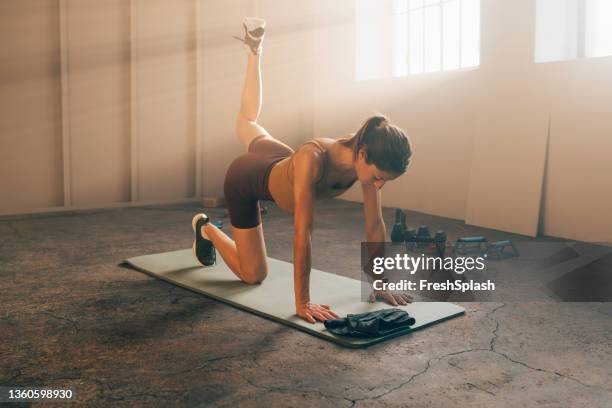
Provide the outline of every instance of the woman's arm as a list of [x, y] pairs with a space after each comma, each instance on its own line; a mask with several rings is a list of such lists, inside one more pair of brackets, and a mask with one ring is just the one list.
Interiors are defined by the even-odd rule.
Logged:
[[293, 156], [294, 172], [294, 180], [293, 184], [295, 205], [294, 210], [294, 287], [296, 307], [296, 312], [299, 316], [312, 323], [318, 320], [324, 320], [338, 318], [336, 314], [331, 311], [329, 305], [319, 305], [310, 303], [309, 278], [311, 267], [311, 234], [313, 229], [315, 185], [322, 171], [321, 158], [318, 152], [303, 147]]
[[[381, 200], [381, 192], [373, 185], [362, 184], [364, 206], [365, 228], [367, 242], [374, 243], [380, 243], [380, 246], [372, 245], [369, 246], [371, 259], [377, 256], [384, 256], [384, 244], [386, 241], [386, 229], [382, 215]], [[411, 298], [406, 294], [383, 291], [373, 291], [370, 297], [370, 301], [375, 301], [378, 297], [382, 298], [392, 305], [405, 305], [411, 301]], [[380, 279], [382, 276], [370, 277], [373, 279]]]
[[362, 184], [364, 206], [365, 226], [366, 238], [368, 242], [378, 242], [382, 243], [386, 242], [386, 229], [382, 215], [381, 202], [381, 192], [373, 185]]
[[[386, 240], [386, 230], [382, 214], [380, 194], [380, 190], [373, 185], [362, 184], [366, 240], [368, 243], [369, 259], [380, 256], [384, 256], [384, 243]], [[369, 276], [371, 280], [383, 278], [383, 275], [374, 277], [371, 273]], [[370, 268], [366, 268], [366, 273], [370, 271]], [[380, 246], [375, 244], [380, 242]]]

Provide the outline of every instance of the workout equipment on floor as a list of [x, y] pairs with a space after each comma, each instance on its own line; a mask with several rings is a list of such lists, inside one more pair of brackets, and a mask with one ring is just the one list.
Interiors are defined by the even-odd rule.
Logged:
[[414, 251], [415, 249], [434, 248], [438, 256], [443, 257], [446, 249], [447, 236], [445, 231], [439, 230], [436, 232], [434, 237], [432, 237], [429, 229], [427, 226], [422, 226], [417, 229], [408, 229], [406, 223], [406, 219], [404, 211], [400, 208], [396, 208], [395, 213], [395, 222], [391, 234], [391, 241], [395, 243], [404, 242], [407, 250]]
[[[170, 283], [215, 299], [344, 346], [355, 348], [368, 346], [430, 326], [460, 315], [466, 311], [463, 307], [448, 302], [417, 302], [404, 306], [396, 306], [415, 318], [415, 324], [408, 329], [385, 336], [373, 338], [353, 338], [336, 335], [328, 331], [322, 323], [310, 324], [295, 315], [293, 288], [293, 264], [268, 257], [268, 276], [262, 284], [249, 285], [239, 281], [219, 256], [215, 265], [208, 267], [201, 267], [193, 257], [191, 249], [176, 251], [130, 258], [125, 262], [138, 270]], [[340, 316], [369, 312], [391, 307], [387, 303], [381, 302], [370, 303], [361, 301], [362, 285], [361, 281], [313, 269], [310, 274], [311, 293], [315, 296], [312, 301], [332, 305], [332, 310]], [[248, 332], [234, 331], [233, 336], [249, 336]]]
[[[487, 247], [486, 255], [490, 258], [492, 257], [500, 259], [507, 257], [519, 257], [520, 253], [514, 244], [509, 240], [504, 240], [500, 241], [492, 242]], [[510, 250], [510, 252], [505, 252], [506, 248]]]
[[[499, 259], [511, 257], [517, 257], [520, 255], [518, 250], [514, 244], [509, 240], [490, 242], [485, 237], [479, 236], [472, 237], [460, 237], [454, 245], [453, 248], [453, 255], [479, 255], [483, 257], [494, 258]], [[508, 253], [505, 249], [509, 249]]]
[[462, 237], [458, 238], [453, 248], [453, 255], [468, 255], [477, 254], [483, 256], [486, 252], [487, 245], [488, 241], [485, 237], [479, 236], [473, 236], [471, 237]]
[[420, 226], [416, 232], [412, 229], [406, 230], [405, 238], [406, 248], [411, 251], [415, 251], [416, 249], [431, 248], [435, 248], [436, 254], [441, 257], [443, 257], [446, 249], [447, 236], [444, 230], [438, 230], [432, 238], [428, 226]]
[[398, 207], [395, 211], [395, 222], [392, 229], [391, 236], [391, 241], [395, 243], [403, 242], [407, 226], [406, 225], [406, 220], [404, 212], [400, 209]]

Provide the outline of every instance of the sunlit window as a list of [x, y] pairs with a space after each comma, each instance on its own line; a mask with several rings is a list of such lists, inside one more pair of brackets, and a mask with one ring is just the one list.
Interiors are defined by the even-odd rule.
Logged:
[[[392, 0], [390, 3], [378, 0], [358, 0], [356, 4], [357, 10], [356, 31], [356, 79], [367, 79], [459, 69], [479, 66], [480, 60], [480, 0]], [[391, 4], [391, 10], [384, 9], [387, 4]]]
[[535, 61], [539, 63], [583, 58], [600, 57], [612, 55], [612, 0], [537, 0], [536, 23]]

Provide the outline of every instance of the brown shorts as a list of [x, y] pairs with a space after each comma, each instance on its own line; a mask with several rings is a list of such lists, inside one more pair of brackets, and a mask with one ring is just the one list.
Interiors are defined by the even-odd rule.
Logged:
[[263, 200], [273, 201], [268, 185], [268, 180], [273, 164], [293, 154], [295, 150], [268, 135], [260, 135], [249, 144], [248, 152], [235, 159], [230, 165], [225, 176], [224, 189], [225, 200], [232, 226], [243, 229], [255, 227], [261, 223], [260, 211], [258, 201]]

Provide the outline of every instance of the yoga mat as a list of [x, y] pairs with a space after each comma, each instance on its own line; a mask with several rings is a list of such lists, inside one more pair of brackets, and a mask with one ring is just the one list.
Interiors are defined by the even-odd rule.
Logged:
[[[293, 264], [268, 257], [268, 275], [262, 284], [250, 285], [240, 282], [218, 255], [216, 265], [208, 267], [201, 267], [193, 257], [191, 249], [182, 250], [130, 258], [124, 262], [136, 269], [160, 279], [281, 323], [343, 346], [357, 348], [372, 345], [435, 324], [464, 313], [466, 309], [455, 304], [443, 302], [417, 302], [404, 306], [399, 306], [416, 319], [416, 323], [409, 329], [378, 338], [354, 338], [335, 335], [326, 330], [322, 323], [310, 324], [295, 315], [293, 284]], [[392, 307], [386, 303], [380, 302], [370, 303], [361, 301], [361, 281], [317, 270], [312, 268], [310, 276], [310, 292], [313, 301], [323, 304], [330, 304], [334, 312], [343, 317], [349, 313], [353, 314]]]

